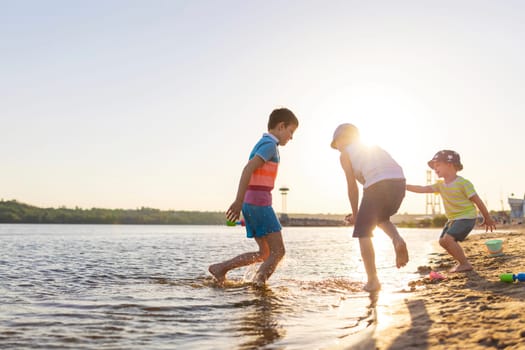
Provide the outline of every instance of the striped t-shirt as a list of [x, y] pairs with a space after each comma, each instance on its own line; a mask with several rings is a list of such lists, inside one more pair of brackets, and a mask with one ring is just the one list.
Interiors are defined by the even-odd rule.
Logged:
[[463, 219], [473, 219], [477, 217], [477, 210], [470, 198], [476, 194], [473, 184], [468, 180], [458, 175], [453, 182], [446, 184], [443, 180], [439, 180], [431, 186], [435, 192], [440, 194], [442, 198], [447, 218], [450, 220]]
[[277, 175], [278, 167], [280, 160], [278, 148], [279, 140], [273, 135], [266, 132], [254, 147], [249, 157], [250, 160], [257, 155], [265, 161], [262, 167], [255, 170], [252, 174], [247, 191], [244, 198], [244, 202], [250, 204], [260, 206], [270, 206], [272, 203], [272, 199], [271, 192], [274, 187], [275, 180]]

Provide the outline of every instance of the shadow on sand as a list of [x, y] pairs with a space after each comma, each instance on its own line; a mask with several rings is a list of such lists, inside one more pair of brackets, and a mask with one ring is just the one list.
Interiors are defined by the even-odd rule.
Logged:
[[[429, 349], [428, 334], [431, 323], [424, 300], [420, 299], [407, 299], [405, 302], [411, 318], [411, 327], [406, 331], [397, 337], [389, 347], [385, 349], [391, 350], [412, 349]], [[377, 327], [377, 307], [378, 293], [371, 293], [370, 296], [371, 301], [368, 314], [360, 320], [364, 329], [341, 339], [340, 343], [334, 346], [329, 347], [326, 349], [335, 350], [349, 349], [356, 350], [372, 350], [378, 348], [378, 344], [376, 331]]]
[[[430, 328], [431, 322], [428, 312], [425, 306], [425, 302], [419, 298], [414, 300], [404, 300], [409, 311], [411, 319], [411, 327], [405, 332], [400, 335], [388, 348], [388, 350], [409, 349], [429, 349], [428, 338], [428, 333]], [[406, 346], [410, 343], [409, 347]]]

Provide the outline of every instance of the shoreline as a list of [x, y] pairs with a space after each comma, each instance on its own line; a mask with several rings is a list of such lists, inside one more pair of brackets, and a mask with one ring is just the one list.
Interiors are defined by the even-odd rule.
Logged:
[[[430, 281], [427, 272], [419, 279], [410, 284], [414, 291], [393, 305], [379, 305], [378, 320], [372, 342], [368, 339], [366, 348], [379, 350], [424, 349], [525, 349], [525, 282], [504, 283], [499, 280], [499, 274], [525, 272], [525, 230], [521, 225], [517, 227], [505, 227], [492, 233], [471, 234], [461, 245], [475, 270], [464, 273], [448, 273], [448, 269], [454, 265], [454, 261], [441, 247], [437, 247], [429, 258], [431, 269], [445, 275], [447, 279], [440, 281]], [[503, 239], [503, 256], [490, 257], [484, 243], [487, 239]], [[428, 270], [422, 267], [422, 271]]]

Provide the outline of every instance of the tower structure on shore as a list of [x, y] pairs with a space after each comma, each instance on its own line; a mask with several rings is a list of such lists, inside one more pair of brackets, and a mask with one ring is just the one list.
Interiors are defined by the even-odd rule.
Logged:
[[[441, 214], [441, 200], [439, 194], [435, 193], [426, 193], [426, 210], [425, 212], [427, 216], [432, 214], [432, 216]], [[433, 184], [434, 182], [433, 172], [431, 170], [427, 170], [426, 173], [426, 182], [427, 186]]]
[[509, 205], [511, 208], [510, 216], [511, 222], [518, 221], [516, 222], [522, 223], [523, 221], [525, 210], [525, 197], [524, 195], [524, 199], [514, 198], [512, 193], [512, 197], [509, 197], [508, 200]]
[[280, 187], [279, 190], [281, 194], [282, 198], [282, 209], [281, 207], [282, 214], [287, 214], [287, 193], [289, 192], [289, 188], [287, 187]]

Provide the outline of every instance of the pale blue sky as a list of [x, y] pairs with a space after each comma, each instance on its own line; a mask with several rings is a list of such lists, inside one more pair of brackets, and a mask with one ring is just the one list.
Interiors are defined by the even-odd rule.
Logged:
[[[525, 3], [521, 1], [76, 1], [0, 1], [0, 115], [2, 128], [0, 198], [17, 200], [40, 206], [135, 208], [143, 206], [181, 210], [226, 210], [235, 196], [238, 180], [251, 148], [265, 130], [268, 115], [274, 107], [286, 106], [293, 110], [301, 122], [293, 140], [281, 150], [281, 164], [276, 186], [289, 186], [288, 212], [344, 213], [349, 211], [344, 178], [338, 163], [338, 153], [329, 147], [333, 130], [341, 121], [357, 124], [365, 138], [382, 146], [403, 166], [409, 184], [425, 184], [426, 163], [438, 149], [452, 148], [461, 154], [465, 168], [460, 174], [471, 180], [490, 209], [500, 209], [511, 192], [521, 197], [525, 191], [523, 149], [525, 94]], [[408, 193], [400, 212], [425, 213], [425, 195]], [[281, 196], [274, 190], [275, 210], [281, 211]]]

